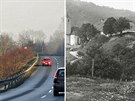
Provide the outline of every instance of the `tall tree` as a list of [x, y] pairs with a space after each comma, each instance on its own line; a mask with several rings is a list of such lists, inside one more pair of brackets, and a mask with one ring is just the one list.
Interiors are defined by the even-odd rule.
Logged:
[[96, 42], [94, 45], [88, 48], [87, 49], [86, 53], [88, 56], [89, 57], [93, 60], [90, 61], [92, 61], [91, 72], [92, 77], [94, 77], [94, 72], [95, 60], [96, 56], [102, 51], [99, 49], [100, 47]]
[[87, 42], [96, 35], [100, 33], [101, 32], [97, 30], [95, 26], [89, 23], [85, 23], [87, 24], [83, 24], [80, 29], [78, 33], [78, 35], [81, 39], [82, 44], [83, 43]]
[[2, 35], [0, 35], [0, 54], [4, 54], [8, 51], [13, 48], [14, 44], [14, 42], [11, 37], [8, 37], [10, 36], [6, 33], [2, 33]]
[[111, 17], [107, 19], [104, 24], [103, 29], [104, 34], [112, 36], [113, 33], [115, 32], [113, 26], [116, 21], [117, 20], [113, 17]]
[[20, 44], [27, 44], [29, 40], [30, 41], [34, 41], [32, 42], [41, 41], [45, 41], [46, 37], [46, 36], [43, 31], [39, 30], [34, 31], [36, 30], [24, 30], [26, 31], [21, 31], [23, 32], [19, 33], [19, 38]]
[[48, 41], [47, 51], [48, 49], [48, 54], [57, 55], [63, 55], [64, 53], [64, 32], [59, 31], [57, 30], [50, 38], [49, 43]]
[[[25, 47], [33, 47], [31, 48], [36, 49], [34, 50], [39, 52], [40, 49], [40, 52], [44, 52], [42, 51], [46, 49], [44, 49], [45, 47], [44, 48], [45, 43], [44, 45], [46, 37], [44, 36], [46, 36], [43, 31], [39, 30], [35, 31], [36, 30], [24, 30], [26, 31], [22, 31], [19, 35], [19, 40], [20, 46]], [[37, 46], [38, 43], [39, 46]]]
[[115, 32], [120, 32], [121, 35], [122, 33], [122, 31], [129, 29], [130, 29], [131, 25], [130, 27], [130, 22], [127, 18], [123, 17], [121, 17], [118, 19], [117, 20], [114, 24], [113, 27]]

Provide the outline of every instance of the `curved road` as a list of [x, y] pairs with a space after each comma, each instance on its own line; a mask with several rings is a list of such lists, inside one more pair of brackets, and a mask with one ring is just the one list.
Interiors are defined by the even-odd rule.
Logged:
[[[53, 81], [55, 70], [60, 67], [63, 67], [64, 65], [64, 57], [57, 56], [53, 56], [51, 57], [52, 59], [52, 63], [53, 63], [51, 67], [45, 66], [38, 66], [33, 68], [37, 68], [37, 69], [23, 84], [16, 88], [8, 90], [9, 91], [0, 94], [0, 101], [64, 101], [64, 94], [62, 94], [58, 96], [53, 96]], [[40, 57], [41, 59], [45, 57]]]

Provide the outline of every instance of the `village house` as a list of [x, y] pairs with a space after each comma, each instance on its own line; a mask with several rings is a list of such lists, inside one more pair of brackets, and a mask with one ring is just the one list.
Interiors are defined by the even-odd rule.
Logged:
[[77, 35], [77, 31], [80, 29], [77, 27], [72, 27], [71, 24], [71, 20], [68, 14], [67, 13], [66, 24], [67, 22], [66, 35], [66, 41], [67, 47], [78, 45], [80, 44], [80, 39]]

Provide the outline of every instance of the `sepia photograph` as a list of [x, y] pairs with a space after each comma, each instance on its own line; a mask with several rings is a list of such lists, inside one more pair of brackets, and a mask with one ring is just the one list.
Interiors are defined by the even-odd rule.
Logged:
[[135, 0], [76, 0], [67, 0], [66, 3], [66, 101], [135, 101], [135, 61], [135, 4]]
[[64, 46], [65, 42], [64, 33], [64, 0], [0, 0], [0, 101], [64, 101], [64, 87], [65, 89], [64, 80], [65, 69], [64, 64]]

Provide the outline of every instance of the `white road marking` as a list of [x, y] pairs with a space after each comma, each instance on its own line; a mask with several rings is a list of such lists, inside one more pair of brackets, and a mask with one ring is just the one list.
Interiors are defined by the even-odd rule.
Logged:
[[52, 88], [53, 90], [53, 85]]
[[41, 97], [42, 99], [46, 97], [46, 95], [45, 95]]
[[57, 62], [57, 58], [55, 57], [54, 58]]
[[49, 93], [53, 92], [51, 91], [53, 90], [49, 90]]
[[57, 69], [59, 66], [58, 67], [59, 64], [58, 59], [55, 57], [53, 58], [56, 60], [57, 64]]

